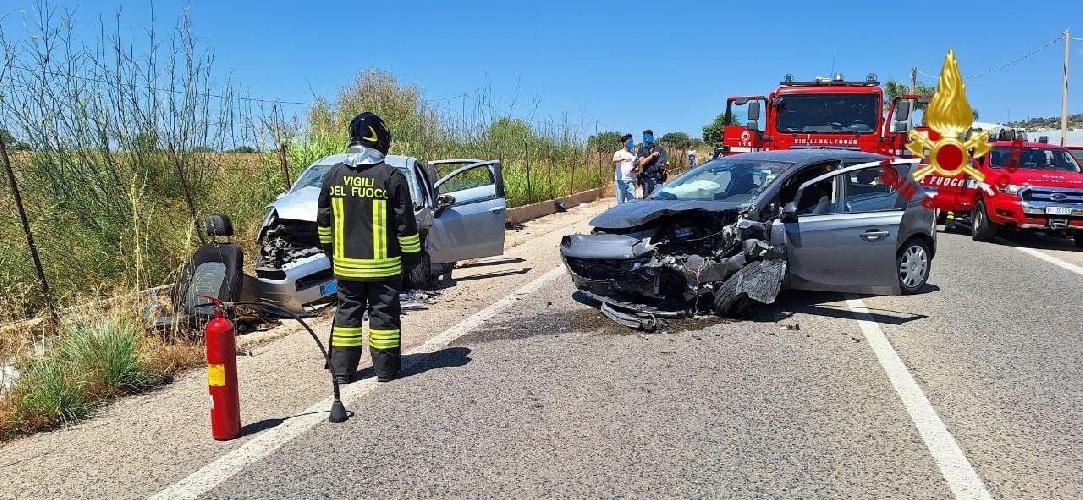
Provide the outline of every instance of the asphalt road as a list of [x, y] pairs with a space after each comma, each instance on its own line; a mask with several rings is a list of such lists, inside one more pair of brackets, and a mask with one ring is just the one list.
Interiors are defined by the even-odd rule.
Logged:
[[[415, 355], [404, 379], [368, 388], [346, 404], [355, 414], [346, 424], [321, 423], [256, 455], [237, 473], [207, 482], [205, 498], [572, 497], [846, 498], [1083, 498], [1083, 313], [1079, 307], [1083, 276], [1012, 247], [1017, 243], [975, 243], [967, 236], [942, 233], [927, 292], [910, 297], [856, 297], [821, 293], [787, 292], [774, 304], [758, 308], [752, 321], [691, 320], [675, 323], [670, 334], [639, 335], [613, 323], [575, 297], [570, 280], [561, 273], [527, 295], [505, 300], [510, 306], [447, 336], [455, 340], [431, 353]], [[1081, 261], [1074, 248], [1046, 241], [1046, 253]], [[871, 322], [863, 327], [855, 318], [854, 307], [866, 306]]]

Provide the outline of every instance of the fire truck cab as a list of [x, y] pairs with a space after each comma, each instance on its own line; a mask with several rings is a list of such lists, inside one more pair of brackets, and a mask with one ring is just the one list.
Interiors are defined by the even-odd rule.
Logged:
[[[908, 93], [885, 104], [885, 95], [875, 74], [870, 73], [864, 81], [845, 81], [840, 73], [831, 78], [819, 77], [812, 81], [803, 82], [795, 81], [792, 75], [787, 75], [776, 90], [765, 96], [732, 96], [727, 99], [726, 122], [723, 133], [724, 154], [781, 149], [827, 147], [852, 149], [902, 157], [911, 156], [905, 148], [911, 110], [910, 98], [926, 104], [930, 97]], [[747, 119], [744, 125], [733, 124], [734, 106], [747, 106]], [[760, 126], [761, 105], [766, 112], [764, 123]]]

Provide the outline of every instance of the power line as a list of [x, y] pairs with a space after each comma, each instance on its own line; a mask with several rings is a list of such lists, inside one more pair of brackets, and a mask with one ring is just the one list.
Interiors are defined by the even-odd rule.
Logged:
[[[971, 76], [965, 76], [964, 79], [975, 79], [1004, 69], [1020, 62], [1054, 45], [1063, 39], [1063, 36], [1058, 36], [1044, 45], [1027, 53], [1020, 57], [1003, 64]], [[925, 76], [931, 78], [937, 78], [939, 77], [931, 75], [919, 70], [920, 73]]]

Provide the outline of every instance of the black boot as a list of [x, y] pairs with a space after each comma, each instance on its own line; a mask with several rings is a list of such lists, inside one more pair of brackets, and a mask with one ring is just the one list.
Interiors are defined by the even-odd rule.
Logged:
[[330, 352], [331, 362], [331, 371], [337, 382], [341, 384], [347, 384], [353, 381], [362, 353], [362, 347], [332, 347]]
[[388, 382], [399, 377], [400, 373], [400, 348], [396, 347], [391, 349], [380, 349], [370, 348], [373, 361], [374, 370], [377, 376], [378, 382]]

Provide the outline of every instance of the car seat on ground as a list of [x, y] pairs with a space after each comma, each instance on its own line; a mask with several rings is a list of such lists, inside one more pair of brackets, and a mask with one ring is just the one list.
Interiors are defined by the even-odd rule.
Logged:
[[[200, 316], [209, 316], [213, 311], [209, 301], [199, 295], [209, 295], [224, 301], [234, 301], [239, 298], [243, 282], [243, 251], [227, 239], [234, 234], [230, 219], [225, 214], [214, 214], [207, 218], [206, 231], [209, 241], [198, 248], [189, 261], [182, 269], [174, 289], [173, 298], [174, 309], [177, 313]], [[226, 238], [219, 242], [218, 238]]]

